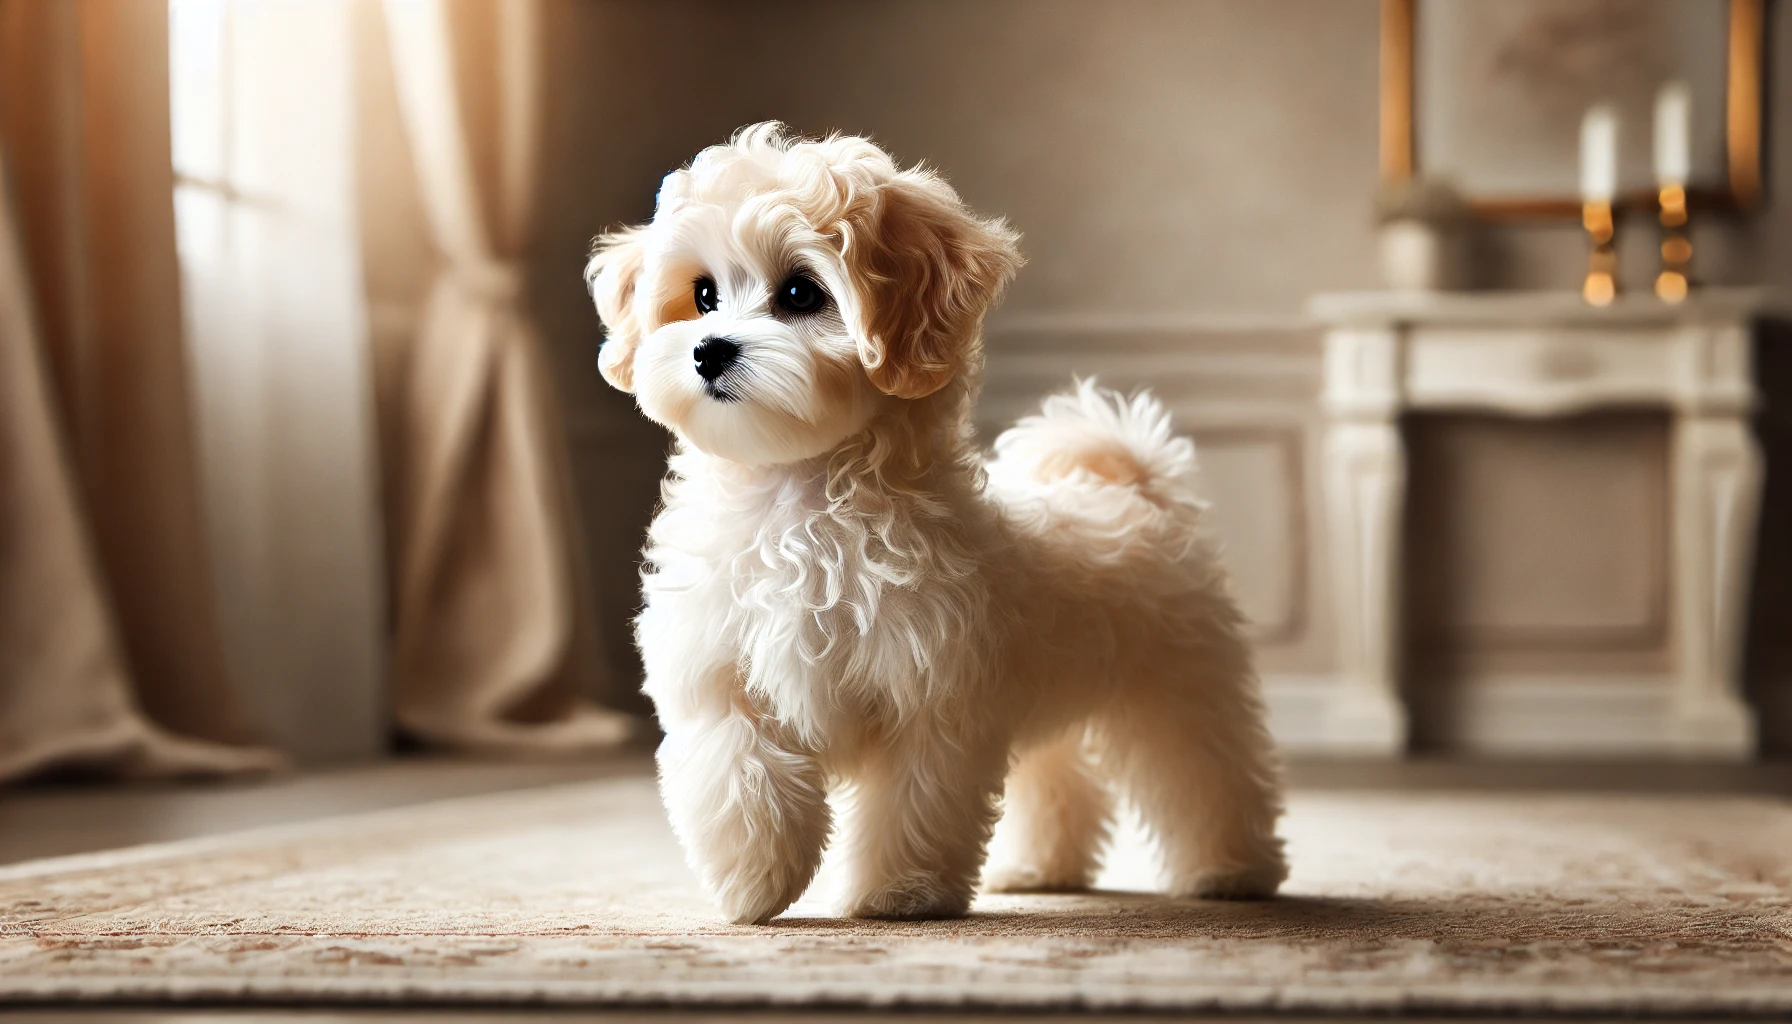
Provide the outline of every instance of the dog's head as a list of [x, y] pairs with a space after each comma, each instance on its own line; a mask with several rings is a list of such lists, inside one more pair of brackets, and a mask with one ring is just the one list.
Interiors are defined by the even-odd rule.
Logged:
[[944, 180], [924, 168], [899, 169], [885, 152], [863, 138], [837, 136], [819, 141], [789, 139], [775, 123], [742, 129], [731, 143], [709, 148], [663, 182], [651, 223], [601, 236], [587, 269], [587, 280], [607, 333], [599, 367], [612, 385], [635, 394], [644, 413], [708, 454], [751, 465], [790, 462], [821, 454], [862, 429], [883, 409], [930, 396], [978, 365], [982, 318], [1021, 264], [1016, 235], [1001, 222], [976, 218]]

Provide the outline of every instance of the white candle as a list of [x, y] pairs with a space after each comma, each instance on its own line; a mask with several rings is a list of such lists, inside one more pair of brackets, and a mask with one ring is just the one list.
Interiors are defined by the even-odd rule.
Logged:
[[1656, 97], [1654, 132], [1654, 156], [1656, 177], [1660, 185], [1685, 185], [1690, 174], [1690, 130], [1691, 96], [1684, 82], [1674, 81], [1663, 86]]
[[1581, 190], [1584, 201], [1610, 203], [1615, 196], [1617, 173], [1617, 142], [1618, 124], [1615, 112], [1609, 105], [1601, 104], [1589, 108], [1584, 117], [1581, 132]]

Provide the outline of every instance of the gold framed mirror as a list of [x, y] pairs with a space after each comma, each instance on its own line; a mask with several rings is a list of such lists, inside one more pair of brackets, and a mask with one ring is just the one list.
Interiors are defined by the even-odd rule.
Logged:
[[1613, 106], [1620, 116], [1619, 206], [1653, 209], [1657, 194], [1650, 161], [1652, 127], [1649, 115], [1657, 92], [1670, 80], [1685, 86], [1693, 101], [1691, 201], [1696, 207], [1742, 211], [1754, 208], [1761, 194], [1763, 0], [1438, 0], [1381, 0], [1380, 166], [1383, 183], [1423, 176], [1446, 178], [1465, 195], [1477, 217], [1496, 220], [1578, 218], [1579, 119], [1594, 102]]

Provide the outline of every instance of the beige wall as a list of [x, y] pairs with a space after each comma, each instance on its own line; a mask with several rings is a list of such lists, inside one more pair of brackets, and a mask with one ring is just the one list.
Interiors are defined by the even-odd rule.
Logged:
[[[1375, 183], [1377, 0], [586, 0], [548, 0], [552, 7], [550, 201], [544, 255], [580, 250], [596, 224], [643, 219], [661, 175], [752, 119], [779, 118], [809, 132], [837, 129], [872, 133], [901, 158], [940, 165], [975, 206], [1010, 217], [1024, 233], [1032, 264], [1012, 292], [1006, 314], [1103, 310], [1295, 316], [1311, 291], [1374, 286], [1369, 199]], [[1760, 216], [1698, 223], [1699, 273], [1710, 283], [1792, 279], [1792, 205], [1777, 203]], [[1578, 227], [1560, 222], [1487, 231], [1482, 284], [1559, 288], [1575, 284], [1584, 254]], [[1653, 273], [1647, 220], [1628, 225], [1626, 275], [1641, 284]], [[1769, 131], [1769, 169], [1792, 181], [1792, 131]], [[1792, 125], [1792, 76], [1777, 75], [1768, 107]], [[1769, 55], [1792, 54], [1792, 19], [1773, 18]]]
[[903, 159], [941, 166], [976, 208], [1006, 215], [1024, 232], [1032, 263], [1011, 294], [1008, 311], [1190, 311], [1296, 315], [1313, 289], [1372, 285], [1366, 199], [1374, 183], [1375, 0], [1200, 1], [1196, 0], [873, 0], [869, 2], [557, 2], [555, 20], [566, 23], [551, 61], [555, 182], [550, 246], [576, 254], [596, 223], [644, 219], [660, 176], [744, 122], [777, 117], [808, 133], [837, 129], [871, 133]]
[[[625, 623], [634, 605], [633, 562], [653, 499], [665, 440], [594, 372], [599, 330], [578, 275], [588, 239], [603, 227], [648, 217], [659, 177], [743, 123], [777, 117], [808, 133], [837, 129], [872, 133], [901, 158], [938, 164], [979, 210], [1007, 215], [1022, 232], [1031, 262], [992, 325], [991, 420], [1004, 418], [1048, 381], [1003, 380], [1005, 360], [1057, 348], [1063, 370], [1099, 371], [1121, 383], [1153, 383], [1164, 369], [1149, 353], [1185, 353], [1178, 410], [1210, 451], [1209, 470], [1255, 612], [1293, 624], [1259, 631], [1269, 672], [1323, 674], [1333, 666], [1322, 539], [1313, 502], [1317, 334], [1301, 315], [1311, 292], [1376, 286], [1369, 204], [1375, 181], [1377, 0], [763, 0], [551, 0], [546, 175], [536, 273], [540, 308], [559, 361], [610, 651], [623, 678], [635, 678]], [[1420, 440], [1414, 505], [1443, 517], [1417, 539], [1494, 538], [1499, 528], [1449, 488], [1465, 482], [1515, 495], [1606, 472], [1548, 457], [1534, 434], [1471, 421], [1445, 424]], [[1776, 204], [1755, 219], [1698, 225], [1699, 267], [1707, 282], [1792, 281], [1792, 204]], [[1573, 224], [1493, 229], [1485, 240], [1484, 284], [1523, 287], [1572, 287], [1584, 254]], [[1641, 496], [1659, 491], [1660, 424], [1619, 420], [1586, 429], [1618, 456], [1609, 481]], [[1475, 616], [1506, 614], [1506, 582], [1489, 577], [1487, 593], [1460, 595], [1461, 618], [1428, 619], [1426, 637], [1466, 637], [1462, 663], [1532, 655], [1473, 651]], [[1594, 578], [1628, 551], [1608, 548], [1573, 584], [1618, 602], [1613, 615], [1654, 613]], [[1792, 114], [1772, 140], [1770, 198], [1792, 188]], [[1641, 224], [1626, 239], [1626, 277], [1645, 279], [1653, 240]], [[1663, 633], [1633, 633], [1619, 660], [1665, 659]], [[1769, 57], [1792, 61], [1792, 19], [1776, 18]], [[1555, 527], [1598, 536], [1597, 501]], [[1754, 660], [1763, 672], [1792, 674], [1792, 657], [1761, 648]], [[1779, 74], [1770, 110], [1792, 112], [1792, 76]], [[1271, 529], [1237, 507], [1279, 503]], [[1655, 556], [1641, 538], [1623, 538], [1644, 570]], [[1461, 473], [1433, 481], [1424, 468], [1461, 463]], [[1420, 576], [1411, 583], [1422, 591], [1450, 583]]]

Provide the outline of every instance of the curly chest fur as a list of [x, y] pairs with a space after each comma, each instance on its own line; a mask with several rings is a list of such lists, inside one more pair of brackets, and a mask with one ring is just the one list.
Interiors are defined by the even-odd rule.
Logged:
[[[938, 695], [967, 693], [967, 681], [942, 675], [962, 675], [974, 659], [939, 657], [944, 650], [986, 636], [987, 597], [977, 558], [953, 509], [934, 495], [897, 493], [824, 474], [773, 473], [738, 477], [679, 472], [676, 462], [663, 507], [650, 532], [649, 567], [642, 578], [647, 606], [637, 630], [649, 668], [649, 694], [673, 682], [655, 679], [656, 645], [675, 645], [703, 658], [789, 725], [814, 738], [828, 734], [839, 715], [892, 722], [938, 706]], [[685, 623], [686, 636], [660, 636], [653, 623], [661, 617]], [[687, 635], [692, 622], [704, 623], [696, 635]]]

